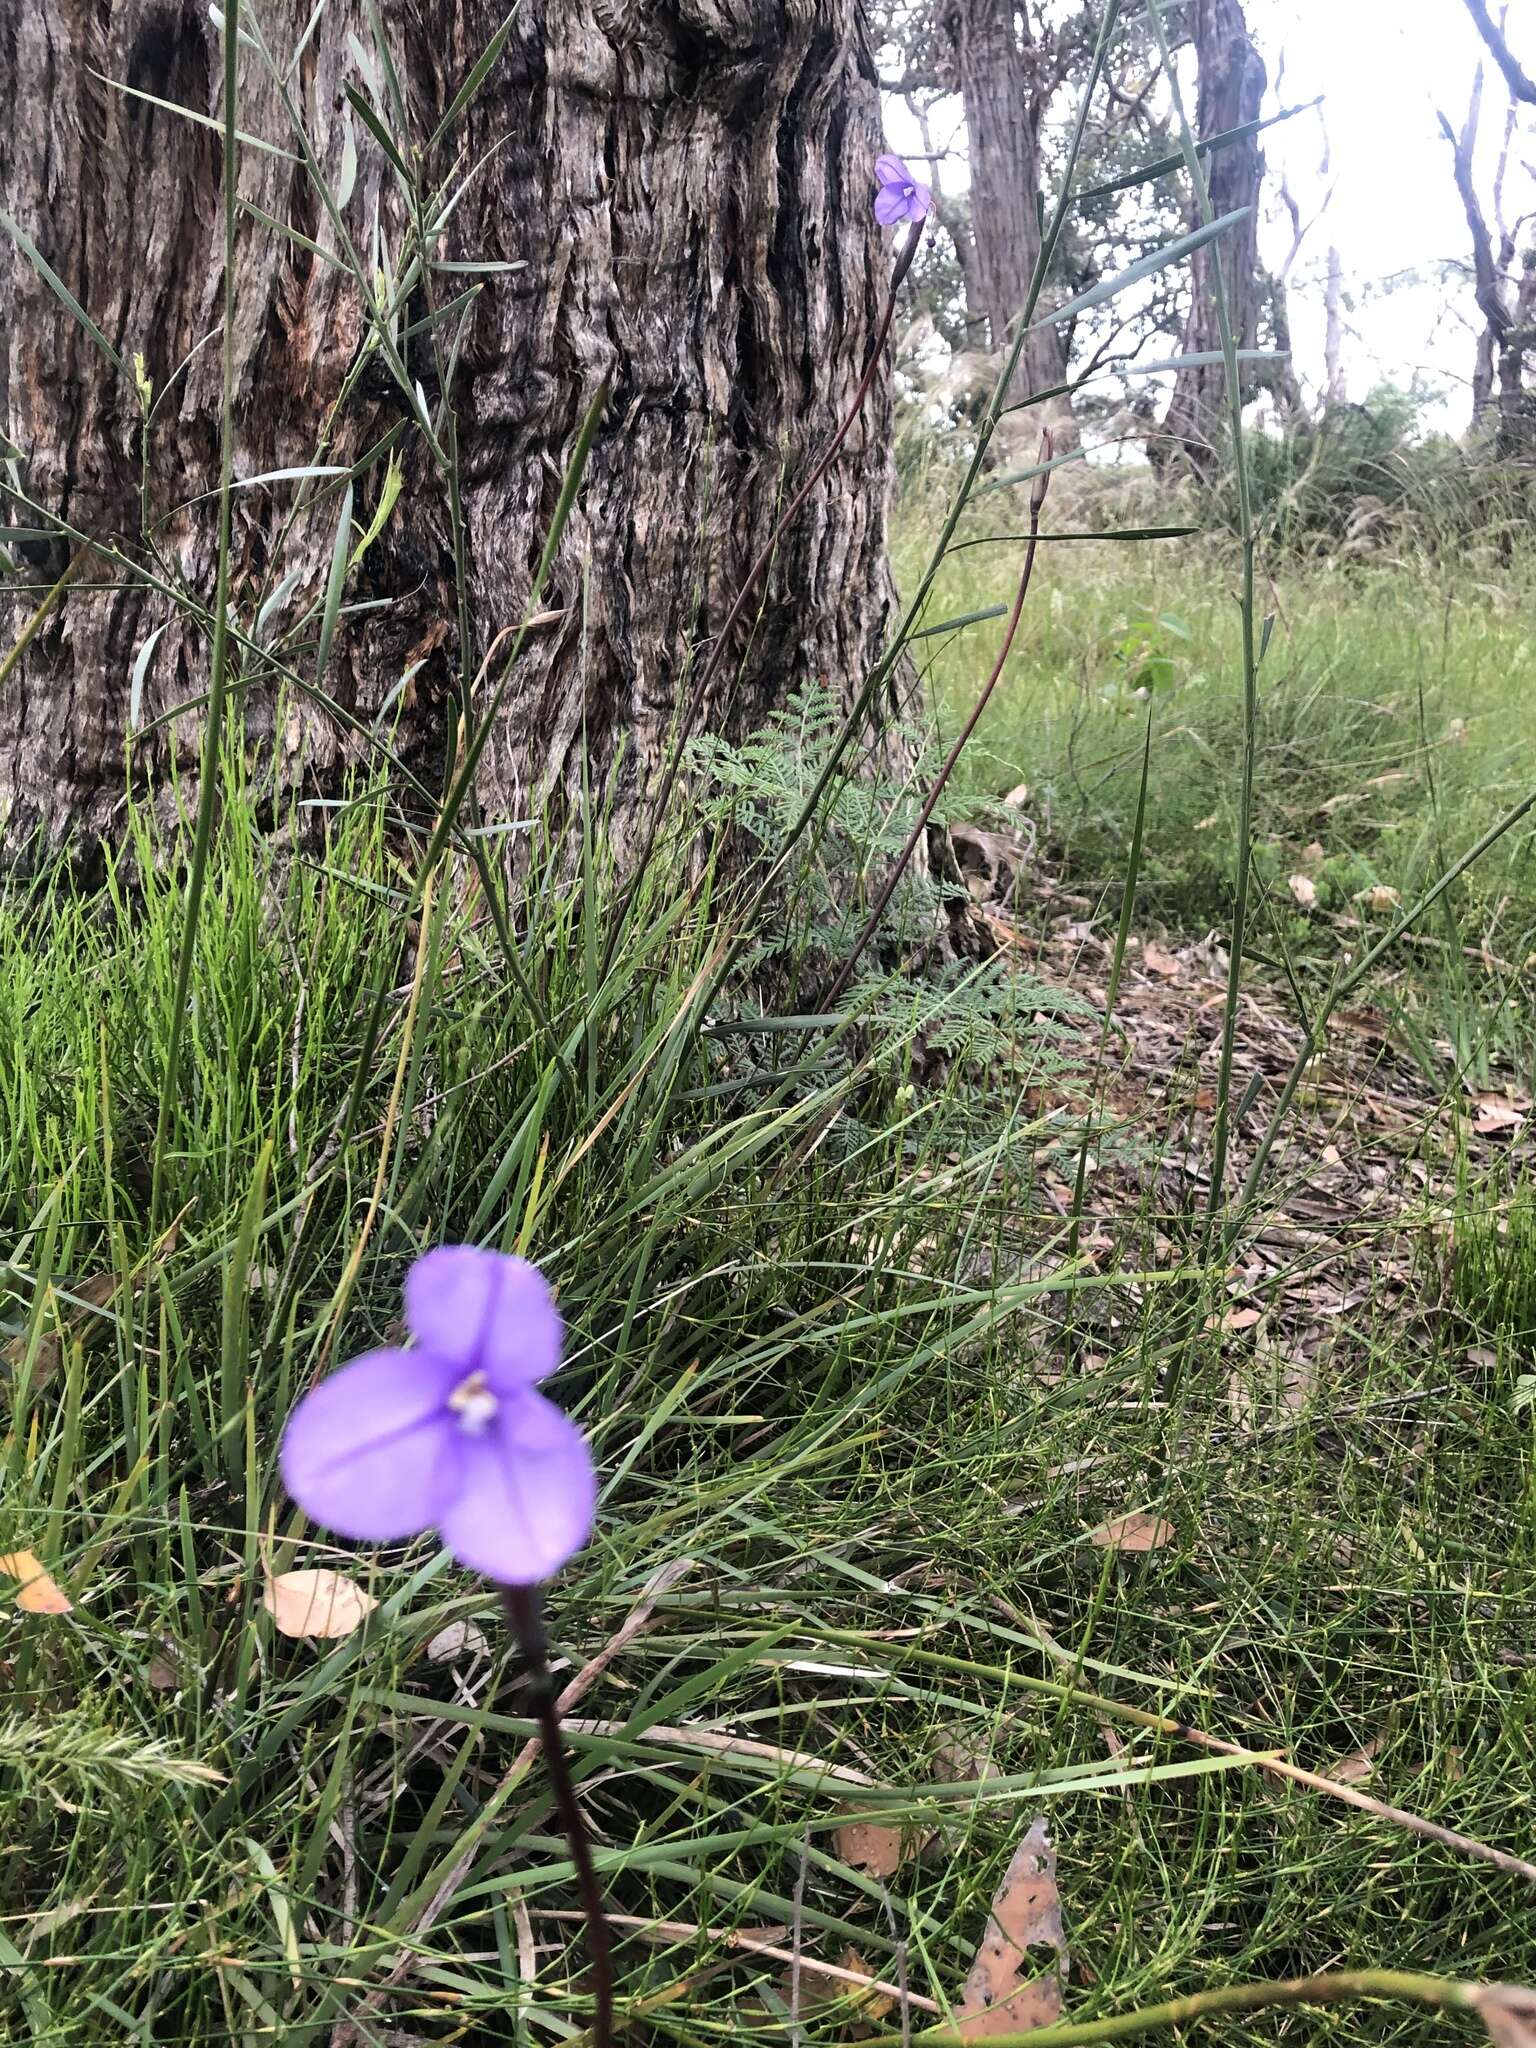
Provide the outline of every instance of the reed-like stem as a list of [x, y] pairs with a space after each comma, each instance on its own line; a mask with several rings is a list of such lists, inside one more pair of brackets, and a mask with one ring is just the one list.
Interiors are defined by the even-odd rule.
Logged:
[[930, 788], [905, 843], [877, 895], [866, 923], [820, 1004], [825, 1011], [833, 1011], [848, 986], [857, 963], [874, 936], [903, 873], [908, 866], [943, 791], [990, 700], [1012, 650], [1032, 578], [1038, 548], [1040, 519], [1049, 483], [1053, 444], [1049, 428], [1043, 432], [1040, 457], [1042, 468], [1031, 493], [1029, 538], [1015, 599], [992, 671]]
[[593, 2048], [613, 2048], [613, 1979], [610, 1932], [585, 1826], [562, 1743], [557, 1698], [548, 1659], [548, 1646], [541, 1599], [536, 1587], [507, 1585], [500, 1588], [504, 1610], [520, 1645], [532, 1691], [531, 1712], [539, 1727], [548, 1775], [575, 1868], [586, 1924], [595, 2002], [592, 2036]]
[[178, 1103], [180, 1059], [214, 826], [226, 711], [230, 626], [228, 614], [231, 572], [236, 376], [236, 245], [238, 153], [237, 118], [240, 0], [228, 0], [224, 17], [222, 185], [224, 227], [223, 362], [216, 583], [208, 697], [200, 762], [198, 803], [180, 939], [152, 1157], [148, 1223], [152, 1240], [160, 1228], [165, 1162], [173, 1117]]
[[[1089, 2048], [1089, 2044], [1122, 2040], [1153, 2032], [1169, 2032], [1225, 2014], [1281, 2007], [1373, 2000], [1418, 2004], [1434, 2009], [1477, 2008], [1480, 1987], [1445, 1978], [1386, 1969], [1323, 1972], [1312, 1977], [1216, 1987], [1157, 2005], [1097, 2019], [992, 2036], [995, 2048]], [[935, 2028], [905, 2037], [916, 2048], [937, 2048], [960, 2043], [965, 2037], [951, 2028]], [[880, 2036], [873, 2048], [883, 2048], [900, 2037]]]

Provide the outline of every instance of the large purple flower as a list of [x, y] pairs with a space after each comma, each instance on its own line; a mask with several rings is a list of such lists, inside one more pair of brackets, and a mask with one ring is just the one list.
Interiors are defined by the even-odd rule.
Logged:
[[558, 1365], [563, 1328], [550, 1288], [539, 1270], [525, 1260], [467, 1247], [440, 1247], [414, 1262], [405, 1282], [406, 1322], [417, 1348], [370, 1352], [328, 1377], [306, 1395], [289, 1419], [281, 1450], [282, 1476], [292, 1497], [315, 1522], [356, 1541], [399, 1541], [435, 1527], [458, 1561], [494, 1580], [521, 1586], [548, 1577], [585, 1545], [593, 1526], [597, 1478], [581, 1432], [534, 1387]]
[[883, 154], [876, 159], [875, 172], [878, 188], [874, 203], [875, 217], [880, 224], [888, 226], [904, 221], [920, 222], [932, 208], [931, 188], [917, 180], [905, 162], [895, 155]]

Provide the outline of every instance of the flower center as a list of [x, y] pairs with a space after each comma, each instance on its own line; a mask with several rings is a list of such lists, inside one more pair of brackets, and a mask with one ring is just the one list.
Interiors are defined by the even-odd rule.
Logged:
[[448, 1406], [459, 1418], [459, 1427], [463, 1433], [473, 1436], [482, 1435], [498, 1411], [499, 1403], [496, 1395], [488, 1386], [483, 1372], [477, 1371], [470, 1374], [453, 1389], [448, 1398]]

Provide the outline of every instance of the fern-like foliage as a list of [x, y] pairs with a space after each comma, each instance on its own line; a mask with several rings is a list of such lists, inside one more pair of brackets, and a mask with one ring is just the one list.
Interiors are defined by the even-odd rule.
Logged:
[[[839, 1064], [856, 1058], [864, 1072], [897, 1082], [960, 1069], [1039, 1083], [1070, 1064], [1092, 1008], [1071, 991], [1024, 974], [1010, 960], [957, 957], [949, 935], [970, 905], [964, 886], [941, 879], [922, 844], [887, 906], [880, 928], [842, 1000], [842, 1013], [857, 1015], [859, 1029], [817, 1063], [812, 1078], [822, 1086]], [[856, 761], [834, 778], [759, 916], [743, 961], [734, 1015], [725, 1027], [733, 1070], [782, 1071], [803, 1055], [809, 1032], [790, 1029], [796, 1011], [815, 1004], [865, 931], [871, 904], [906, 842], [940, 764], [930, 735], [908, 730], [900, 735], [913, 771], [899, 783]], [[838, 708], [825, 694], [804, 692], [740, 745], [709, 735], [694, 742], [692, 765], [700, 786], [707, 787], [706, 820], [721, 835], [746, 836], [764, 869], [780, 855], [824, 771], [842, 723]], [[957, 814], [947, 793], [933, 813], [935, 831]]]

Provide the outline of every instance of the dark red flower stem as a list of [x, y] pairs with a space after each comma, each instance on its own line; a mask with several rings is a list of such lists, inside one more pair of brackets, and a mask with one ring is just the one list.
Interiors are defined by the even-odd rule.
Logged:
[[585, 1918], [595, 1999], [592, 2039], [595, 2048], [613, 2048], [613, 1976], [610, 1933], [584, 1821], [564, 1751], [556, 1693], [548, 1659], [548, 1642], [540, 1596], [537, 1587], [508, 1585], [501, 1588], [504, 1611], [521, 1648], [532, 1691], [532, 1709], [540, 1731], [547, 1772], [575, 1868]]
[[915, 223], [897, 258], [883, 316], [851, 405], [809, 476], [798, 490], [749, 569], [727, 613], [699, 679], [689, 695], [649, 817], [646, 834], [629, 883], [613, 915], [602, 960], [604, 974], [610, 964], [627, 916], [649, 865], [689, 741], [712, 684], [730, 650], [736, 628], [769, 569], [784, 536], [827, 473], [865, 405], [893, 323], [900, 288], [912, 266], [926, 226], [926, 216]]

